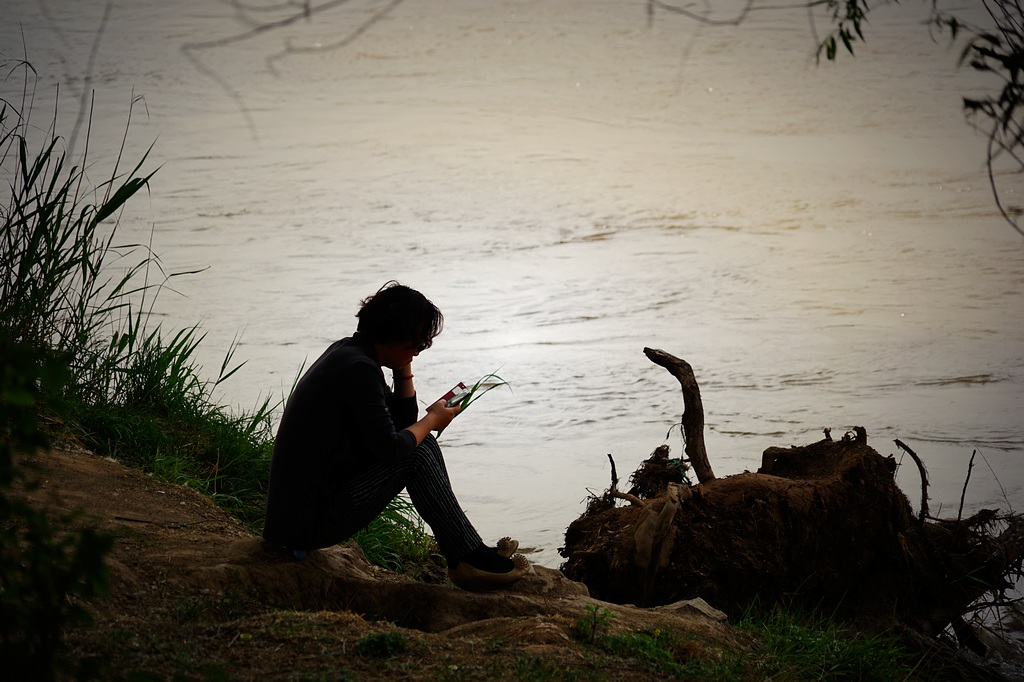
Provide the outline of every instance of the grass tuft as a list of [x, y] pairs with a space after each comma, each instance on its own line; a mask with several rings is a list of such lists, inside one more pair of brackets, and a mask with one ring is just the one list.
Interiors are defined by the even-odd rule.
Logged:
[[424, 567], [437, 563], [439, 559], [437, 546], [433, 538], [426, 533], [425, 524], [417, 513], [408, 497], [401, 495], [393, 500], [386, 510], [366, 527], [353, 537], [371, 563], [398, 572], [415, 574]]
[[409, 639], [401, 633], [392, 631], [387, 632], [371, 633], [354, 642], [354, 648], [357, 654], [364, 656], [379, 658], [393, 658], [404, 655], [409, 649]]
[[910, 679], [914, 670], [914, 659], [895, 638], [872, 632], [850, 632], [830, 619], [787, 611], [761, 611], [752, 607], [740, 620], [738, 627], [753, 634], [761, 643], [757, 658], [766, 675], [789, 679], [813, 679], [879, 681]]

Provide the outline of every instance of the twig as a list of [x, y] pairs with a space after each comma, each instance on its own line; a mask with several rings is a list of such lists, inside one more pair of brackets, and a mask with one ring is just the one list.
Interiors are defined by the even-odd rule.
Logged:
[[962, 518], [962, 513], [964, 506], [966, 492], [971, 475], [977, 450], [976, 449], [972, 451], [972, 455], [970, 459], [967, 474], [963, 486], [958, 510], [957, 521], [958, 527]]
[[186, 52], [190, 50], [223, 47], [246, 41], [263, 33], [283, 28], [302, 20], [309, 20], [312, 14], [318, 14], [328, 10], [333, 9], [348, 2], [350, 0], [333, 0], [314, 7], [307, 6], [296, 12], [282, 19], [265, 23], [251, 24], [251, 28], [247, 31], [221, 38], [203, 41], [190, 42], [182, 45], [182, 49]]
[[297, 54], [310, 53], [345, 48], [387, 17], [387, 16], [405, 0], [391, 0], [391, 2], [349, 33], [346, 37], [331, 44], [314, 47], [295, 47], [287, 40], [286, 47], [281, 52], [266, 59], [269, 69], [276, 74], [275, 62], [290, 54]]
[[617, 491], [618, 478], [615, 463], [611, 453], [607, 455], [609, 460], [611, 468], [611, 482], [610, 491]]
[[992, 128], [987, 147], [987, 165], [988, 177], [993, 198], [997, 208], [1004, 219], [1018, 234], [1024, 236], [1024, 231], [1017, 221], [1003, 204], [1000, 197], [999, 187], [996, 182], [994, 170], [994, 161], [995, 157], [998, 152], [993, 152], [993, 147], [996, 143], [1005, 150], [1008, 150], [1007, 146], [996, 139], [998, 135], [999, 127], [997, 122]]
[[895, 439], [895, 444], [909, 454], [916, 463], [920, 473], [921, 479], [921, 508], [919, 514], [919, 520], [923, 522], [929, 515], [928, 500], [928, 475], [925, 467], [923, 463], [916, 453], [908, 446], [899, 439]]
[[988, 461], [983, 452], [979, 452], [983, 460], [993, 477], [1000, 490], [1003, 499], [1009, 512], [1013, 513], [1013, 508], [1005, 489], [991, 465]]
[[640, 499], [636, 496], [628, 493], [622, 493], [615, 490], [610, 490], [609, 493], [612, 497], [629, 501], [632, 506], [643, 507], [647, 506], [647, 503]]
[[611, 468], [611, 484], [607, 494], [610, 497], [629, 501], [631, 505], [641, 507], [647, 506], [645, 502], [641, 500], [636, 496], [628, 493], [622, 493], [617, 490], [618, 480], [615, 462], [611, 453], [607, 454]]
[[647, 7], [648, 23], [650, 24], [653, 19], [654, 9], [656, 7], [669, 12], [680, 14], [703, 24], [725, 26], [739, 26], [753, 7], [753, 0], [748, 0], [742, 11], [735, 18], [723, 20], [712, 19], [706, 15], [697, 13], [682, 7], [667, 4], [658, 0], [649, 0]]

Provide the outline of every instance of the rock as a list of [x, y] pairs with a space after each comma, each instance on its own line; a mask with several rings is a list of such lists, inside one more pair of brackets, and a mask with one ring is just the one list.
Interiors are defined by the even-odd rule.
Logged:
[[532, 574], [527, 575], [507, 588], [505, 591], [520, 594], [525, 594], [552, 597], [589, 597], [589, 590], [583, 583], [570, 580], [559, 570], [541, 566], [534, 565]]
[[681, 614], [703, 617], [721, 623], [725, 623], [728, 618], [727, 614], [711, 606], [703, 599], [698, 597], [693, 599], [683, 600], [659, 607], [656, 610], [666, 611]]

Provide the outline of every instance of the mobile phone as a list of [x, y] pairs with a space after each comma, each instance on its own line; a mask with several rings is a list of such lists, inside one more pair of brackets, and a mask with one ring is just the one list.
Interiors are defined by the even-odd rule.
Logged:
[[440, 399], [445, 400], [446, 407], [453, 407], [460, 403], [470, 392], [470, 389], [462, 382], [459, 383], [442, 396]]

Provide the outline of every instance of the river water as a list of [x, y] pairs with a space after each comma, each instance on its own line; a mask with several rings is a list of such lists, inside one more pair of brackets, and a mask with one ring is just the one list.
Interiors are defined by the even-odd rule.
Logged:
[[[82, 102], [95, 92], [89, 145], [90, 177], [100, 182], [109, 171], [135, 96], [123, 165], [150, 147], [151, 190], [122, 215], [121, 239], [151, 241], [167, 272], [206, 270], [173, 279], [156, 306], [163, 324], [172, 330], [200, 322], [207, 335], [198, 357], [212, 377], [234, 338], [245, 367], [217, 391], [219, 399], [242, 410], [287, 391], [300, 367], [354, 328], [356, 303], [391, 278], [423, 290], [446, 313], [446, 330], [413, 368], [424, 399], [495, 370], [512, 385], [484, 396], [442, 438], [456, 492], [486, 539], [516, 535], [541, 564], [556, 566], [565, 528], [580, 512], [587, 493], [608, 486], [610, 452], [622, 478], [663, 441], [680, 453], [678, 382], [643, 356], [644, 346], [663, 349], [692, 363], [703, 393], [708, 454], [718, 476], [756, 469], [765, 447], [804, 444], [863, 424], [875, 449], [900, 456], [893, 438], [909, 444], [929, 465], [932, 511], [955, 516], [972, 451], [978, 453], [964, 509], [1024, 507], [1024, 244], [995, 211], [984, 166], [984, 138], [963, 122], [959, 98], [992, 85], [956, 66], [957, 50], [928, 35], [924, 2], [878, 8], [857, 57], [815, 66], [813, 33], [804, 10], [753, 11], [741, 27], [705, 25], [659, 9], [649, 24], [645, 2], [597, 0], [350, 0], [272, 30], [249, 32], [253, 23], [282, 21], [295, 9], [279, 3], [139, 0], [96, 2], [3, 0], [0, 47], [6, 58], [27, 56], [37, 70], [34, 119], [45, 128], [59, 81], [58, 130], [71, 140]], [[916, 508], [921, 483], [909, 458], [897, 476]], [[1005, 176], [1004, 201], [1021, 204], [1021, 179]], [[714, 3], [718, 20], [735, 16], [741, 4]], [[84, 150], [85, 118], [74, 151]]]

